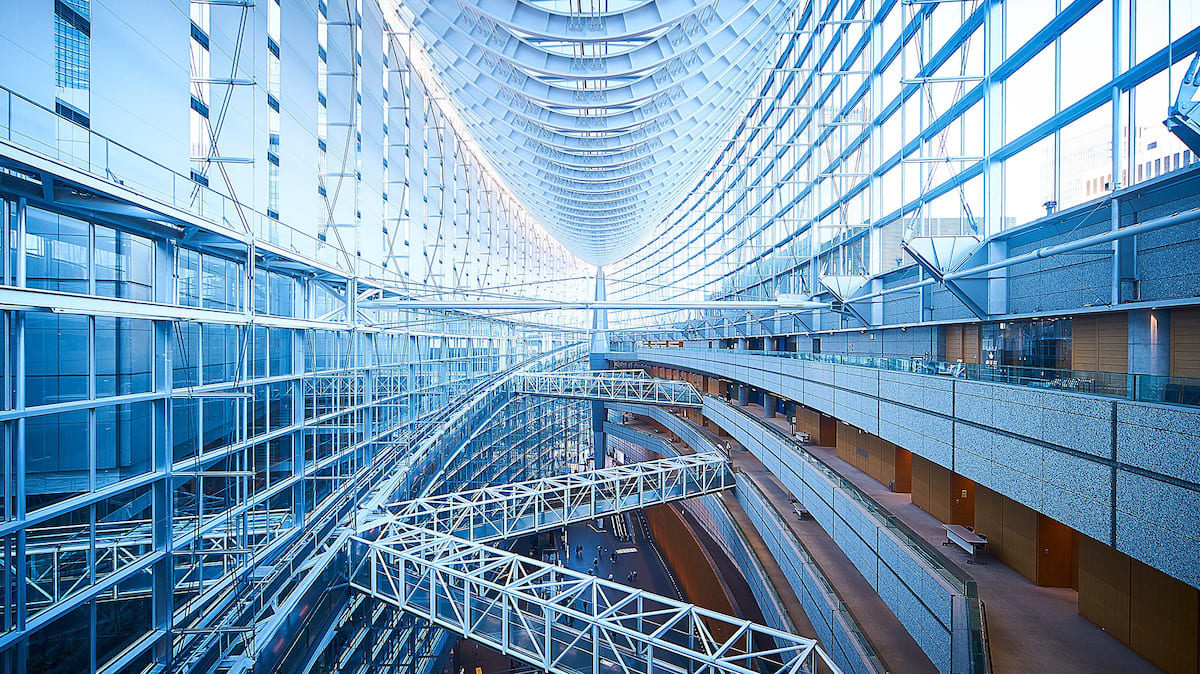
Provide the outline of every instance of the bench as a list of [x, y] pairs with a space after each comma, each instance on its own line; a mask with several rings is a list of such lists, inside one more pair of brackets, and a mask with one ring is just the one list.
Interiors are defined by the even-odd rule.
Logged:
[[798, 503], [794, 503], [793, 508], [799, 520], [806, 520], [811, 518], [811, 514], [809, 512], [802, 504]]
[[986, 537], [981, 536], [961, 525], [952, 525], [942, 524], [947, 533], [947, 541], [943, 542], [943, 545], [955, 544], [971, 555], [968, 564], [973, 564], [979, 561], [980, 555], [985, 552], [987, 541]]

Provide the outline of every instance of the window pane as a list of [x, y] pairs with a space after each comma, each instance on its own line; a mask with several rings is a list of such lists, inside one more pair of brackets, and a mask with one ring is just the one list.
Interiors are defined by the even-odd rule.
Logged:
[[45, 313], [27, 312], [25, 318], [26, 405], [31, 406], [86, 399], [88, 395], [88, 317]]
[[96, 392], [99, 397], [147, 392], [152, 389], [153, 324], [150, 320], [96, 317]]
[[28, 657], [26, 671], [33, 672], [86, 672], [91, 670], [90, 625], [91, 604], [88, 603], [70, 612], [32, 635], [29, 640]]
[[25, 248], [26, 252], [27, 287], [77, 293], [88, 293], [89, 226], [86, 222], [27, 207]]
[[198, 371], [200, 355], [200, 326], [193, 323], [175, 323], [175, 338], [171, 346], [173, 350], [173, 378], [172, 383], [174, 388], [179, 388], [198, 385], [199, 381]]
[[105, 296], [147, 300], [153, 299], [154, 256], [152, 243], [149, 239], [97, 225], [95, 235], [96, 294]]
[[28, 512], [52, 504], [78, 494], [87, 492], [89, 488], [88, 411], [82, 410], [70, 412], [31, 417], [26, 420], [26, 505]]
[[103, 407], [97, 410], [96, 450], [97, 454], [97, 488], [113, 482], [147, 472], [152, 469], [153, 445], [153, 431], [152, 404], [148, 402]]

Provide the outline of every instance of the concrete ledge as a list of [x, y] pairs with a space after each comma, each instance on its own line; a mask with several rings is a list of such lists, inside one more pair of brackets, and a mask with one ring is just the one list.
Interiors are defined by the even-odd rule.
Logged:
[[[636, 352], [610, 354], [612, 358], [677, 367], [738, 381], [802, 404], [852, 424], [1001, 493], [1195, 587], [1200, 587], [1200, 557], [1176, 551], [1200, 549], [1200, 521], [1188, 518], [1169, 527], [1161, 525], [1165, 512], [1193, 513], [1200, 494], [1200, 464], [1194, 457], [1200, 442], [1200, 409], [1131, 401], [1099, 396], [812, 361], [734, 350], [646, 349]], [[1155, 504], [1143, 497], [1154, 493]]]

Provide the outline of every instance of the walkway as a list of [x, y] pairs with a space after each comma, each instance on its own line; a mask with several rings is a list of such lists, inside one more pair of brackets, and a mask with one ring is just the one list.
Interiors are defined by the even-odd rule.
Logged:
[[[1004, 674], [1011, 672], [1089, 671], [1158, 672], [1156, 668], [1101, 629], [1078, 614], [1078, 593], [1070, 588], [1050, 588], [1037, 586], [995, 558], [989, 564], [965, 565], [966, 555], [951, 554], [945, 560], [976, 580], [980, 596], [984, 603], [994, 671]], [[836, 456], [836, 448], [805, 445], [806, 449], [867, 494], [939, 550], [946, 536], [940, 521], [911, 503], [911, 494], [891, 492], [887, 487]], [[744, 408], [754, 416], [787, 432], [791, 428], [786, 417], [763, 418], [763, 407], [751, 404]], [[746, 452], [734, 452], [735, 466], [744, 471]]]
[[[792, 508], [792, 499], [784, 486], [750, 452], [734, 451], [732, 465], [756, 484], [792, 532], [813, 558], [822, 572], [833, 586], [889, 671], [902, 672], [935, 672], [933, 665], [913, 638], [845, 554], [822, 527], [813, 520], [797, 521]], [[761, 561], [772, 560], [768, 572], [777, 588], [789, 588], [781, 573], [745, 515], [732, 498], [726, 498], [726, 502], [743, 532], [763, 548], [754, 548]], [[699, 429], [714, 442], [718, 442], [717, 436], [706, 429]], [[644, 431], [650, 425], [638, 420]], [[771, 575], [772, 566], [779, 576]]]

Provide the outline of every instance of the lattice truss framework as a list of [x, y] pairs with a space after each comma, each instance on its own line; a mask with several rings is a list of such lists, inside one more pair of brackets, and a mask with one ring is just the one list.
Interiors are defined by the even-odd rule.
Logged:
[[728, 459], [716, 452], [707, 452], [402, 502], [387, 506], [388, 515], [368, 521], [349, 542], [352, 563], [351, 586], [366, 594], [550, 672], [814, 672], [820, 665], [838, 671], [814, 640], [759, 625], [488, 546], [483, 544], [641, 507], [713, 493], [733, 485]]
[[353, 538], [357, 562], [350, 585], [377, 598], [548, 671], [565, 672], [726, 672], [735, 673], [839, 671], [813, 639], [801, 637], [543, 562], [537, 561], [430, 529], [399, 525], [388, 543]]
[[728, 461], [719, 453], [705, 453], [665, 459], [417, 499], [388, 506], [389, 515], [367, 521], [359, 531], [376, 531], [375, 543], [403, 542], [407, 529], [414, 526], [438, 531], [476, 542], [486, 542], [510, 538], [537, 531], [590, 520], [615, 513], [721, 491], [733, 485]]
[[642, 370], [607, 370], [601, 371], [525, 373], [513, 377], [509, 382], [512, 392], [519, 394], [660, 405], [679, 407], [699, 407], [703, 405], [700, 395], [690, 383], [652, 378]]

